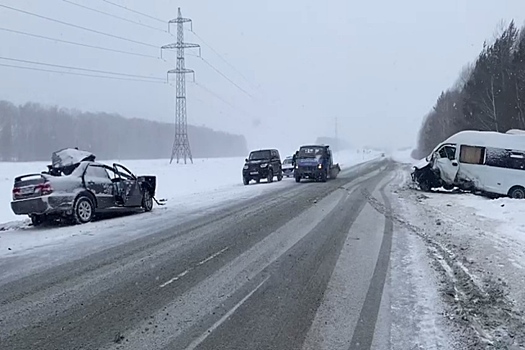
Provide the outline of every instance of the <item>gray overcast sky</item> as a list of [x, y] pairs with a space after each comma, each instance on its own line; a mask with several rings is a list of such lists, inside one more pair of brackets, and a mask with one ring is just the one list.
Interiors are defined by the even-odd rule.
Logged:
[[[453, 84], [463, 66], [476, 58], [485, 39], [491, 39], [500, 21], [514, 20], [521, 27], [525, 10], [524, 0], [446, 0], [438, 1], [404, 0], [362, 1], [334, 0], [321, 2], [308, 0], [266, 1], [227, 0], [189, 1], [158, 0], [111, 0], [111, 1], [165, 20], [176, 17], [177, 6], [181, 6], [184, 16], [192, 18], [194, 31], [234, 66], [235, 71], [204, 44], [202, 50], [203, 57], [253, 96], [247, 96], [198, 58], [187, 56], [187, 67], [195, 69], [198, 86], [188, 82], [188, 123], [246, 135], [250, 148], [277, 146], [291, 152], [299, 143], [312, 142], [319, 135], [334, 135], [334, 117], [339, 118], [339, 134], [355, 145], [366, 144], [397, 147], [413, 146], [422, 117], [432, 106], [440, 92]], [[92, 78], [28, 71], [1, 67], [0, 97], [18, 103], [32, 101], [85, 110], [116, 112], [128, 117], [139, 117], [168, 122], [174, 119], [173, 86]], [[33, 38], [0, 30], [1, 57], [6, 57], [164, 78], [166, 70], [174, 67], [174, 53], [167, 54], [168, 62], [153, 58], [141, 58]], [[1, 0], [0, 4], [10, 6], [79, 25], [158, 46], [177, 41], [168, 34], [96, 13], [60, 0]], [[0, 27], [84, 43], [158, 56], [157, 49], [92, 33], [0, 8]], [[100, 0], [68, 0], [165, 30], [163, 23], [131, 13]], [[185, 41], [203, 44], [199, 38], [185, 30]], [[202, 86], [220, 96], [221, 100], [205, 91]], [[0, 64], [21, 64], [0, 60]]]

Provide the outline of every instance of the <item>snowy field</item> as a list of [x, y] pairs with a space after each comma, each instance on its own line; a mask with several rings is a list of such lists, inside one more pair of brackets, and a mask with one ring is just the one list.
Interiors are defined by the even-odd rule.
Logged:
[[[128, 216], [114, 218], [77, 226], [32, 228], [27, 218], [14, 215], [10, 209], [11, 194], [14, 177], [22, 174], [38, 172], [44, 170], [47, 162], [29, 163], [0, 163], [0, 257], [23, 254], [36, 249], [50, 248], [59, 245], [63, 248], [70, 246], [86, 246], [79, 243], [90, 241], [88, 250], [94, 250], [116, 244], [120, 241], [142, 236], [154, 227], [156, 231], [169, 228], [182, 220], [205, 214], [218, 206], [251, 198], [269, 192], [278, 192], [296, 184], [293, 179], [286, 178], [282, 181], [269, 184], [265, 182], [244, 186], [242, 182], [242, 168], [244, 164], [244, 158], [226, 158], [222, 159], [195, 159], [193, 165], [169, 164], [169, 160], [133, 160], [120, 162], [136, 174], [141, 175], [152, 174], [158, 176], [157, 198], [167, 199], [166, 206], [155, 206], [153, 212], [145, 214], [140, 213]], [[379, 157], [379, 154], [372, 152], [366, 154], [353, 150], [334, 155], [334, 161], [340, 163], [343, 171], [354, 165]], [[56, 258], [50, 255], [46, 257], [51, 261]], [[72, 249], [68, 254], [75, 254], [76, 249]], [[112, 164], [111, 160], [102, 162]]]

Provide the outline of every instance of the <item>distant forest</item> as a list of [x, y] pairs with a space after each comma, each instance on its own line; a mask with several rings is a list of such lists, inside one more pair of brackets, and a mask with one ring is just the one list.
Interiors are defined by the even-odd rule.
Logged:
[[455, 86], [441, 94], [432, 110], [425, 117], [419, 133], [417, 149], [413, 153], [414, 158], [421, 158], [427, 156], [436, 145], [455, 133], [465, 129], [506, 132], [510, 129], [525, 129], [525, 29], [518, 29], [512, 21], [491, 44], [485, 43], [482, 51], [475, 62], [464, 69]]
[[[16, 106], [10, 102], [0, 101], [0, 161], [27, 161], [50, 160], [52, 152], [67, 147], [75, 147], [92, 152], [100, 159], [149, 159], [170, 158], [174, 135], [174, 125], [140, 119], [130, 119], [114, 114], [81, 112], [55, 107], [48, 107], [33, 103]], [[188, 125], [188, 132], [193, 158], [245, 156], [247, 152], [247, 145], [244, 136], [215, 131], [208, 128]]]

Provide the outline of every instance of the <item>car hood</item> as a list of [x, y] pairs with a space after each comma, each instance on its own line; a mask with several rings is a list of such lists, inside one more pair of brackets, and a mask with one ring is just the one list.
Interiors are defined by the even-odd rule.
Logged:
[[430, 164], [426, 159], [421, 159], [420, 161], [413, 165], [413, 167], [417, 169], [421, 169], [425, 167]]
[[72, 148], [67, 148], [54, 152], [52, 155], [52, 168], [61, 168], [70, 166], [76, 164], [78, 164], [84, 161], [94, 161], [96, 157], [93, 153]]

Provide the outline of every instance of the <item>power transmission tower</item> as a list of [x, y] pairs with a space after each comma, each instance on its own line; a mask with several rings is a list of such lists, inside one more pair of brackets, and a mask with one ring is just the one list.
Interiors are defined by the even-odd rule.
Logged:
[[161, 47], [161, 52], [165, 49], [176, 49], [177, 53], [176, 69], [167, 71], [168, 75], [174, 73], [176, 74], [176, 104], [175, 127], [175, 135], [170, 161], [170, 165], [176, 156], [177, 162], [183, 157], [185, 165], [188, 157], [193, 164], [192, 155], [189, 142], [187, 130], [186, 90], [186, 81], [185, 76], [188, 72], [194, 74], [193, 70], [185, 68], [185, 61], [184, 54], [186, 48], [199, 48], [199, 44], [184, 43], [184, 23], [189, 22], [191, 23], [191, 19], [182, 17], [180, 8], [178, 8], [178, 17], [168, 22], [168, 31], [170, 30], [170, 26], [173, 22], [177, 24], [177, 42], [172, 44], [166, 45]]

